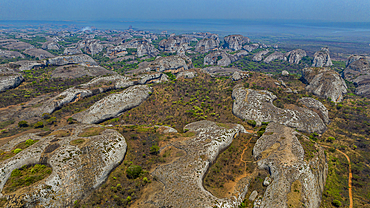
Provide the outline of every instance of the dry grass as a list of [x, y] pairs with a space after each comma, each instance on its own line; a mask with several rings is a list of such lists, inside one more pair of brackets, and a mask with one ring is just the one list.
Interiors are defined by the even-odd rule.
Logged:
[[93, 136], [100, 135], [105, 129], [101, 127], [90, 127], [92, 128], [87, 128], [82, 131], [84, 132], [82, 132], [77, 136], [82, 137], [89, 137]]

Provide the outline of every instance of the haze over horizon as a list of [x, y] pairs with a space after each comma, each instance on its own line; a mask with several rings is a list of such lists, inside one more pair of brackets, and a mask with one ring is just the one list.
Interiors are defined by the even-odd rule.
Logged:
[[80, 20], [94, 21], [99, 20], [145, 19], [239, 19], [282, 20], [302, 20], [315, 21], [338, 22], [370, 22], [370, 1], [366, 0], [312, 0], [302, 1], [280, 0], [261, 0], [257, 1], [249, 0], [232, 0], [226, 1], [216, 0], [212, 1], [206, 0], [190, 0], [186, 1], [174, 0], [127, 0], [123, 1], [115, 0], [108, 0], [104, 1], [94, 0], [67, 0], [63, 1], [47, 0], [2, 0], [0, 3], [0, 20], [50, 20], [54, 21], [69, 20], [75, 21]]

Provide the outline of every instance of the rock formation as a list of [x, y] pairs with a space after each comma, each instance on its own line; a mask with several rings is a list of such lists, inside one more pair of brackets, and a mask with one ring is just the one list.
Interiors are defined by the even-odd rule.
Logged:
[[235, 51], [240, 50], [244, 47], [242, 46], [250, 42], [250, 39], [241, 35], [230, 35], [225, 37], [224, 38], [225, 44], [225, 48], [227, 48], [231, 49]]
[[367, 96], [365, 97], [370, 97], [370, 86], [369, 82], [370, 78], [370, 63], [368, 59], [364, 56], [363, 56], [354, 55], [349, 57], [347, 63], [346, 68], [343, 73], [345, 79], [349, 81], [354, 83], [356, 87], [356, 89], [355, 93], [358, 95]]
[[[57, 130], [45, 137], [39, 136], [35, 134], [26, 134], [11, 141], [7, 144], [1, 147], [1, 151], [10, 151], [19, 143], [31, 139], [40, 141], [23, 150], [11, 158], [0, 162], [0, 190], [2, 191], [13, 170], [21, 167], [25, 165], [46, 164], [52, 167], [52, 174], [43, 180], [28, 187], [23, 188], [8, 194], [1, 193], [0, 197], [7, 197], [6, 207], [32, 207], [36, 204], [43, 207], [72, 207], [75, 201], [89, 194], [94, 189], [100, 186], [105, 181], [112, 170], [122, 162], [126, 151], [127, 145], [124, 137], [115, 130], [107, 129], [103, 130], [99, 135], [86, 137], [81, 137], [79, 134], [90, 128], [102, 128], [101, 126], [95, 125], [69, 125]], [[67, 132], [71, 135], [60, 138], [59, 132]], [[83, 143], [76, 144], [72, 142], [78, 139]]]
[[[269, 171], [271, 175], [272, 181], [268, 186], [260, 203], [260, 208], [281, 207], [281, 208], [296, 207], [302, 207], [316, 208], [320, 207], [323, 192], [328, 171], [328, 167], [324, 152], [317, 144], [313, 144], [310, 140], [301, 135], [293, 129], [276, 123], [270, 123], [267, 127], [265, 133], [257, 141], [253, 149], [253, 157], [258, 160], [257, 164], [260, 169], [265, 169]], [[305, 150], [302, 144], [308, 144], [316, 150], [309, 154], [313, 154], [313, 158], [305, 158]]]
[[45, 61], [45, 65], [64, 66], [62, 65], [77, 64], [83, 66], [89, 66], [87, 67], [94, 66], [98, 66], [98, 65], [90, 56], [83, 54], [79, 54], [81, 55], [64, 56], [60, 56], [53, 58], [49, 59]]
[[163, 72], [170, 71], [174, 73], [190, 69], [192, 65], [191, 61], [190, 63], [184, 58], [177, 55], [174, 56], [162, 57], [161, 57], [150, 63], [148, 67], [149, 67], [150, 70], [154, 71]]
[[15, 88], [21, 84], [24, 80], [23, 76], [21, 74], [17, 73], [0, 73], [0, 92], [2, 92], [12, 88]]
[[73, 47], [68, 47], [67, 49], [66, 47], [63, 54], [66, 55], [73, 55], [82, 54], [82, 53], [81, 49]]
[[314, 58], [313, 62], [312, 67], [328, 67], [333, 65], [331, 59], [330, 60], [329, 48], [325, 47], [318, 51], [314, 54]]
[[235, 71], [232, 76], [232, 80], [235, 81], [239, 81], [237, 80], [243, 79], [249, 77], [249, 73], [247, 72], [243, 72]]
[[102, 99], [97, 102], [87, 110], [77, 114], [73, 115], [73, 118], [82, 123], [92, 124], [95, 123], [99, 123], [104, 121], [118, 116], [125, 111], [135, 107], [139, 105], [149, 97], [153, 89], [145, 85], [138, 85], [136, 86], [132, 86], [120, 93], [110, 95]]
[[187, 78], [191, 79], [196, 77], [197, 75], [197, 73], [195, 72], [183, 71], [185, 72], [181, 72], [176, 75], [176, 79], [183, 78]]
[[205, 38], [199, 41], [196, 46], [195, 49], [196, 52], [205, 53], [209, 52], [207, 51], [213, 50], [219, 48], [220, 41], [217, 35], [213, 38]]
[[300, 49], [296, 49], [286, 53], [285, 56], [285, 58], [286, 56], [289, 63], [299, 64], [300, 61], [303, 57], [307, 56], [306, 52], [304, 50]]
[[114, 46], [107, 48], [106, 56], [107, 54], [107, 56], [112, 58], [113, 57], [125, 56], [127, 53], [128, 55], [128, 53], [125, 46], [121, 45], [117, 45], [119, 46]]
[[253, 56], [252, 61], [256, 61], [257, 62], [262, 60], [264, 55], [265, 55], [270, 52], [268, 51], [270, 50], [266, 50], [258, 52]]
[[270, 63], [271, 61], [278, 60], [286, 60], [286, 58], [285, 58], [283, 53], [276, 51], [274, 52], [268, 56], [263, 60], [266, 63]]
[[43, 42], [42, 49], [47, 50], [58, 50], [62, 47], [56, 42], [52, 41], [48, 41], [44, 43]]
[[33, 56], [40, 59], [41, 61], [41, 59], [50, 58], [54, 57], [55, 56], [47, 51], [40, 49], [34, 48], [30, 48], [32, 49], [27, 49], [23, 52], [28, 55]]
[[201, 69], [201, 71], [208, 74], [213, 77], [220, 76], [232, 76], [234, 72], [240, 72], [242, 71], [238, 68], [226, 68], [218, 66], [210, 66], [212, 67], [208, 67]]
[[8, 59], [16, 58], [20, 57], [18, 58], [24, 58], [26, 57], [22, 54], [16, 51], [1, 50], [0, 48], [0, 57]]
[[302, 80], [307, 84], [306, 90], [320, 97], [325, 98], [329, 98], [335, 103], [343, 101], [343, 96], [347, 91], [347, 87], [344, 81], [338, 73], [334, 71], [329, 68], [316, 68], [310, 67], [312, 68], [306, 68], [302, 70]]
[[246, 133], [245, 128], [238, 124], [229, 124], [227, 128], [210, 121], [201, 121], [189, 124], [183, 128], [197, 134], [193, 137], [186, 138], [180, 141], [169, 144], [175, 149], [181, 149], [187, 153], [183, 156], [166, 165], [162, 165], [156, 168], [151, 174], [156, 177], [164, 186], [156, 192], [151, 193], [149, 199], [136, 206], [141, 207], [187, 207], [191, 208], [200, 207], [237, 207], [242, 201], [247, 191], [247, 187], [242, 185], [234, 190], [233, 197], [229, 198], [217, 198], [204, 189], [202, 184], [202, 180], [209, 166], [215, 161], [217, 157], [224, 149], [230, 145], [234, 137], [241, 132]]
[[211, 65], [226, 66], [230, 65], [233, 61], [234, 62], [238, 60], [238, 57], [227, 53], [223, 51], [216, 51], [209, 54], [204, 57], [204, 65]]
[[242, 119], [247, 120], [255, 120], [259, 126], [263, 122], [275, 122], [306, 132], [316, 132], [321, 133], [326, 130], [326, 126], [317, 113], [305, 108], [301, 108], [297, 106], [293, 109], [284, 109], [278, 108], [273, 105], [273, 101], [278, 98], [275, 95], [268, 91], [264, 90], [257, 90], [247, 89], [240, 86], [236, 86], [233, 91], [232, 96], [234, 100], [233, 107], [233, 114]]
[[191, 42], [190, 38], [189, 38], [185, 36], [173, 36], [163, 40], [159, 42], [159, 48], [161, 51], [170, 52], [172, 53], [177, 52], [180, 47], [184, 47], [185, 49], [186, 50], [190, 48], [188, 44]]
[[137, 48], [137, 55], [138, 57], [142, 57], [146, 55], [150, 56], [148, 57], [153, 57], [157, 55], [159, 51], [151, 44], [147, 41], [144, 41], [140, 43]]
[[317, 112], [320, 117], [324, 122], [325, 124], [329, 124], [330, 122], [329, 116], [328, 115], [328, 111], [326, 107], [319, 101], [313, 98], [309, 97], [304, 97], [300, 99], [299, 98], [299, 102], [305, 106], [306, 107], [316, 112]]
[[100, 43], [100, 40], [94, 39], [85, 39], [87, 40], [83, 40], [79, 42], [78, 43], [78, 47], [79, 49], [83, 49], [86, 53], [93, 55], [95, 55], [103, 51], [104, 46]]
[[243, 49], [249, 52], [251, 52], [256, 49], [260, 47], [259, 44], [250, 44], [252, 45], [247, 45], [243, 46]]

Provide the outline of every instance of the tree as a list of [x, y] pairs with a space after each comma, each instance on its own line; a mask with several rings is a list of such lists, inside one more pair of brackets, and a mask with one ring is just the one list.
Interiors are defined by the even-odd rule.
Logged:
[[28, 127], [28, 122], [26, 121], [20, 121], [18, 124], [19, 127]]
[[134, 179], [138, 177], [139, 177], [142, 172], [142, 167], [137, 165], [132, 165], [128, 167], [126, 171], [128, 178]]

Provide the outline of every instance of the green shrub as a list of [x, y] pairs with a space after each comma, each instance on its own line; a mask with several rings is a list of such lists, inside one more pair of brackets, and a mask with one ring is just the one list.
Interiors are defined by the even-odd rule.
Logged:
[[328, 136], [327, 141], [332, 142], [336, 140], [334, 137], [329, 137]]
[[31, 146], [32, 145], [38, 141], [31, 140], [33, 139], [28, 139], [28, 141], [27, 139], [25, 143], [27, 147]]
[[67, 120], [68, 124], [73, 124], [74, 123], [74, 119], [71, 117], [70, 116]]
[[158, 154], [160, 149], [161, 148], [157, 145], [155, 144], [151, 146], [150, 149], [150, 153], [153, 154]]
[[12, 153], [17, 154], [23, 150], [19, 148], [16, 149], [12, 151], [14, 152]]
[[34, 128], [43, 128], [44, 126], [43, 122], [41, 121], [38, 122], [34, 124]]
[[43, 114], [42, 115], [43, 119], [49, 119], [50, 118], [50, 114], [49, 113], [45, 113]]
[[128, 167], [126, 171], [128, 178], [134, 179], [138, 177], [139, 177], [142, 172], [142, 167], [137, 165], [132, 165]]
[[332, 204], [337, 207], [339, 207], [343, 204], [338, 200], [333, 200]]
[[253, 127], [257, 126], [256, 125], [256, 121], [252, 120], [248, 120], [247, 123]]
[[28, 127], [28, 122], [26, 121], [20, 121], [18, 124], [19, 127]]

